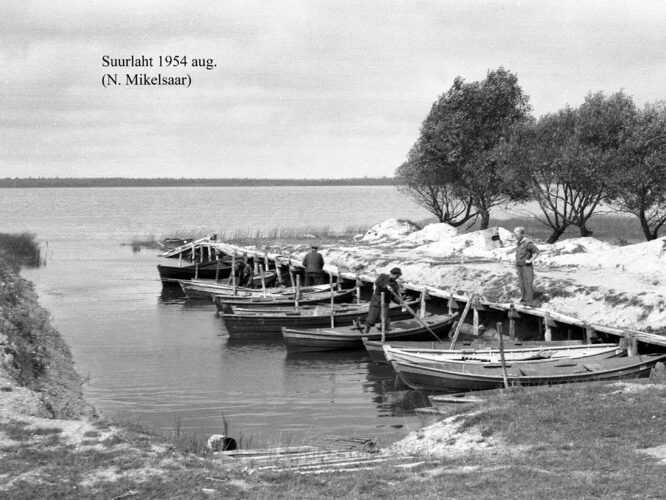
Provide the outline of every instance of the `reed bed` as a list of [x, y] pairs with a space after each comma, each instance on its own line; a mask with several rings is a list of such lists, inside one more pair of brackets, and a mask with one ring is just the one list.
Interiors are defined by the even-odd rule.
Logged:
[[23, 232], [21, 233], [0, 233], [0, 254], [4, 256], [9, 262], [19, 265], [33, 266], [37, 267], [42, 263], [40, 249], [36, 239], [36, 235], [29, 232]]

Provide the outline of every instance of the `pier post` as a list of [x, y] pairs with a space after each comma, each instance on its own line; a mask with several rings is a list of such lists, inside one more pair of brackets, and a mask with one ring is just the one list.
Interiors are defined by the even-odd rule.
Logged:
[[266, 296], [266, 286], [265, 279], [264, 270], [262, 265], [259, 265], [259, 271], [261, 279], [262, 288], [264, 299]]
[[550, 323], [551, 325], [550, 312], [548, 311], [545, 312], [544, 323], [545, 330], [544, 333], [544, 339], [547, 343], [552, 341], [552, 333]]
[[380, 296], [381, 304], [381, 338], [382, 342], [385, 342], [385, 331], [386, 327], [385, 314], [386, 309], [385, 298], [385, 294], [383, 291]]
[[361, 281], [359, 272], [357, 272], [356, 275], [356, 301], [357, 305], [360, 305], [361, 299], [361, 291], [362, 281]]
[[515, 320], [521, 316], [517, 312], [513, 304], [511, 304], [508, 312], [509, 322], [509, 338], [511, 341], [515, 341]]
[[473, 332], [475, 336], [479, 336], [479, 315], [476, 301], [472, 304], [473, 310]]
[[592, 343], [593, 329], [589, 324], [585, 323], [585, 333], [586, 341], [587, 345]]
[[423, 287], [421, 294], [420, 300], [420, 304], [419, 317], [421, 318], [425, 318], [426, 312], [426, 300], [427, 288]]
[[237, 295], [236, 271], [236, 254], [235, 250], [232, 254], [232, 267], [231, 272], [232, 276], [233, 292], [234, 295]]
[[458, 309], [458, 305], [454, 298], [452, 289], [450, 292], [450, 297], [448, 301], [448, 315], [452, 315], [455, 309]]
[[331, 297], [330, 298], [330, 306], [331, 310], [330, 315], [330, 320], [331, 328], [334, 328], [335, 324], [334, 321], [334, 293], [333, 278], [332, 274], [329, 274], [329, 285]]
[[296, 275], [296, 281], [295, 300], [295, 306], [297, 309], [299, 305], [300, 285], [300, 275]]

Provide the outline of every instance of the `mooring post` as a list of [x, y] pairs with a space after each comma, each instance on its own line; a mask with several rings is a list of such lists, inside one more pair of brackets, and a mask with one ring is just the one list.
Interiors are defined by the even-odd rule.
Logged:
[[360, 305], [361, 299], [361, 288], [362, 282], [360, 278], [360, 274], [358, 271], [356, 274], [356, 301], [357, 305]]
[[179, 262], [178, 266], [179, 268], [182, 267], [182, 251], [179, 255]]
[[275, 256], [275, 267], [277, 276], [277, 280], [280, 287], [281, 286], [283, 285], [283, 280], [281, 270], [281, 264], [279, 261], [279, 257]]
[[233, 292], [234, 295], [237, 295], [236, 271], [236, 254], [235, 250], [232, 254], [232, 267], [231, 272], [232, 276]]
[[259, 265], [259, 271], [261, 279], [262, 289], [264, 298], [266, 298], [267, 294], [266, 293], [266, 286], [265, 279], [264, 270], [262, 265]]
[[334, 319], [334, 293], [333, 278], [332, 274], [329, 274], [329, 278], [330, 298], [330, 309], [331, 307], [330, 318], [331, 328], [334, 328], [335, 324]]
[[515, 341], [515, 321], [519, 316], [514, 307], [511, 303], [508, 313], [509, 321], [509, 338], [511, 341]]
[[216, 267], [215, 282], [218, 282], [219, 280], [220, 265], [220, 261], [218, 259], [216, 262]]
[[549, 311], [545, 311], [544, 322], [544, 328], [545, 326], [544, 335], [544, 339], [547, 343], [552, 341], [552, 333], [550, 324], [551, 324], [550, 316], [550, 312]]
[[479, 315], [476, 301], [472, 304], [473, 310], [473, 332], [475, 336], [479, 336]]
[[299, 304], [300, 284], [300, 275], [296, 275], [296, 279], [295, 302], [295, 307], [298, 308]]
[[421, 318], [425, 318], [426, 312], [426, 302], [427, 288], [425, 287], [424, 286], [421, 292], [420, 303], [419, 317]]
[[587, 344], [591, 344], [594, 330], [593, 329], [588, 323], [585, 323], [585, 330], [586, 342]]
[[448, 302], [448, 315], [452, 315], [455, 309], [458, 309], [458, 305], [454, 298], [452, 289], [450, 292], [450, 296]]
[[456, 342], [466, 316], [468, 312], [472, 302], [474, 299], [474, 293], [469, 298], [466, 304], [462, 314], [459, 319], [456, 329], [451, 340], [450, 349], [454, 349]]
[[500, 358], [502, 369], [503, 380], [505, 389], [509, 390], [508, 378], [504, 350], [504, 346], [502, 330], [502, 323], [497, 321], [496, 326], [499, 337], [499, 342]]
[[265, 271], [268, 272], [269, 270], [269, 259], [267, 253], [268, 252], [264, 252], [264, 261]]
[[567, 340], [571, 340], [572, 338], [572, 330], [571, 328], [567, 328]]
[[194, 278], [195, 280], [198, 279], [198, 263], [195, 263], [195, 273]]
[[385, 331], [386, 327], [385, 314], [386, 307], [385, 300], [385, 294], [383, 291], [380, 296], [381, 304], [381, 310], [380, 308], [381, 316], [381, 338], [382, 342], [385, 342]]

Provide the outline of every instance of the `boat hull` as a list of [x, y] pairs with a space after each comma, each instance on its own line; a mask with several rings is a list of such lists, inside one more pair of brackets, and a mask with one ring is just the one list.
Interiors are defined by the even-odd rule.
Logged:
[[[241, 313], [219, 313], [230, 336], [240, 336], [249, 338], [282, 339], [281, 331], [282, 327], [299, 329], [322, 328], [330, 327], [331, 323], [330, 310], [326, 311], [326, 307], [313, 307], [308, 309], [298, 310], [293, 308], [271, 311], [245, 311]], [[334, 326], [342, 326], [351, 325], [357, 320], [364, 321], [368, 311], [368, 303], [359, 306], [351, 305], [346, 308], [340, 308], [334, 315]], [[412, 316], [410, 312], [402, 309], [399, 305], [392, 305], [389, 309], [389, 317], [394, 320], [404, 319]], [[417, 301], [407, 303], [410, 307], [414, 307]]]
[[[666, 360], [666, 354], [611, 358], [594, 362], [569, 363], [567, 367], [551, 367], [525, 375], [508, 374], [509, 385], [543, 385], [634, 378], [646, 376], [657, 362]], [[400, 379], [411, 388], [429, 392], [442, 392], [476, 390], [488, 390], [503, 387], [503, 379], [501, 373], [484, 375], [464, 373], [459, 371], [444, 370], [431, 365], [418, 365], [392, 360], [391, 364]]]
[[[364, 333], [364, 328], [348, 327], [311, 329], [295, 329], [283, 327], [282, 333], [288, 352], [307, 352], [340, 350], [363, 349], [363, 338], [381, 341], [383, 335], [375, 327], [370, 333]], [[385, 334], [385, 340], [412, 339], [432, 339], [434, 334], [438, 336], [445, 336], [450, 329], [456, 315], [438, 315], [427, 317], [423, 319], [433, 333], [426, 328], [417, 320], [413, 318], [391, 322], [390, 329]]]

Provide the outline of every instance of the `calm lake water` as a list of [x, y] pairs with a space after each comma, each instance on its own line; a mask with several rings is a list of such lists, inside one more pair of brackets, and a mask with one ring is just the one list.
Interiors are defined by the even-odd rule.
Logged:
[[222, 430], [223, 416], [229, 421], [231, 434], [249, 441], [252, 446], [305, 442], [321, 435], [377, 437], [382, 444], [398, 439], [419, 425], [412, 409], [426, 404], [420, 394], [397, 387], [389, 368], [371, 364], [363, 352], [291, 357], [281, 343], [231, 342], [212, 305], [188, 303], [163, 291], [155, 266], [162, 261], [154, 250], [134, 253], [127, 244], [136, 236], [195, 230], [223, 231], [230, 228], [267, 229], [277, 227], [327, 226], [336, 231], [355, 225], [369, 225], [394, 217], [422, 220], [429, 215], [390, 186], [362, 187], [160, 188], [0, 189], [0, 232], [29, 231], [37, 234], [48, 258], [46, 267], [22, 270], [25, 277], [35, 283], [42, 303], [52, 314], [54, 323], [72, 349], [77, 369], [88, 381], [84, 388], [89, 401], [105, 414], [113, 417], [124, 416], [165, 431], [179, 427], [203, 437]]

